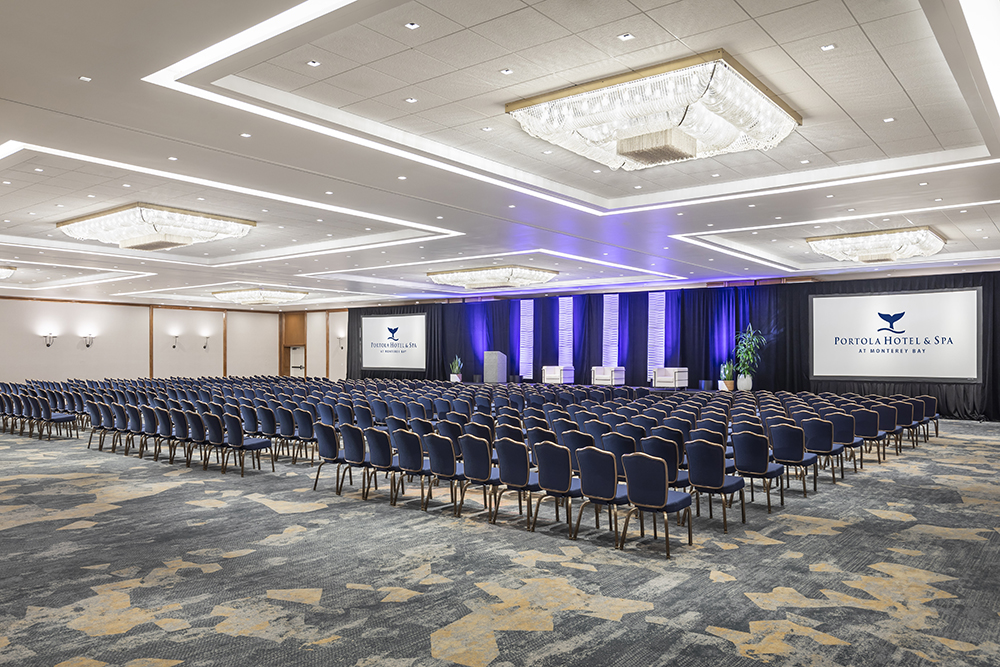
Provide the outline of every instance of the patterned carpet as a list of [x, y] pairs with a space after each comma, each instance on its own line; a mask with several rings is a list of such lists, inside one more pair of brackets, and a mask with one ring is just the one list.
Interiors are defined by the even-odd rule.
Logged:
[[555, 523], [551, 502], [543, 506], [537, 533], [526, 533], [515, 499], [505, 500], [498, 525], [489, 525], [474, 492], [462, 518], [453, 518], [439, 489], [428, 513], [421, 512], [413, 487], [399, 507], [389, 507], [386, 483], [365, 502], [353, 487], [337, 498], [329, 465], [314, 493], [309, 464], [279, 462], [277, 473], [226, 474], [86, 449], [86, 440], [41, 441], [0, 436], [0, 664], [72, 667], [206, 665], [492, 665], [810, 665], [1000, 665], [1000, 499], [999, 425], [941, 422], [942, 436], [879, 465], [872, 463], [835, 486], [821, 471], [819, 492], [803, 500], [800, 485], [786, 493], [786, 505], [768, 516], [759, 492], [741, 526], [738, 506], [730, 514], [730, 533], [724, 536], [719, 514], [694, 518], [695, 546], [689, 547], [673, 523], [672, 560], [664, 559], [663, 542], [633, 532], [623, 553], [612, 549], [606, 520], [598, 531], [588, 510], [578, 541], [567, 540], [565, 526]]

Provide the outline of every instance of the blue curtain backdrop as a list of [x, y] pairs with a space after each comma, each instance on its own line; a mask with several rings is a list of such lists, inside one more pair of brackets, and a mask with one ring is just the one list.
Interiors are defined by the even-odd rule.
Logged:
[[[671, 290], [665, 293], [666, 314], [664, 366], [688, 366], [693, 388], [700, 380], [716, 381], [721, 363], [732, 356], [735, 334], [750, 323], [768, 338], [754, 380], [755, 389], [823, 391], [937, 396], [942, 416], [1000, 420], [1000, 376], [996, 371], [1000, 309], [996, 307], [1000, 273], [982, 273], [850, 281]], [[809, 296], [823, 294], [856, 294], [967, 288], [983, 287], [982, 339], [983, 343], [983, 377], [981, 383], [959, 383], [852, 381], [810, 381], [810, 358]], [[349, 311], [348, 378], [374, 377], [447, 379], [449, 362], [457, 353], [465, 361], [464, 378], [481, 375], [483, 352], [493, 349], [507, 353], [511, 375], [519, 369], [520, 305], [518, 300], [457, 304], [435, 304], [355, 309]], [[360, 366], [360, 325], [362, 316], [426, 312], [428, 353], [426, 372], [363, 372]], [[619, 363], [626, 368], [626, 382], [632, 385], [645, 385], [648, 341], [648, 296], [645, 292], [620, 294], [619, 337]], [[588, 383], [592, 366], [601, 365], [603, 294], [574, 296], [574, 365], [577, 382]], [[535, 298], [533, 367], [536, 380], [541, 378], [541, 366], [558, 364], [558, 299]]]

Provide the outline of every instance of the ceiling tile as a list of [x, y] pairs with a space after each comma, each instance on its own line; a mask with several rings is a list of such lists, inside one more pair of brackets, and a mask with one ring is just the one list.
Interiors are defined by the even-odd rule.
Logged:
[[921, 9], [920, 0], [880, 0], [876, 2], [869, 0], [844, 0], [845, 4], [860, 24], [894, 15]]
[[424, 135], [444, 128], [443, 126], [426, 118], [414, 115], [411, 115], [387, 121], [387, 125], [418, 135]]
[[568, 35], [569, 31], [534, 9], [527, 8], [503, 16], [472, 28], [473, 31], [511, 50], [516, 51], [551, 42]]
[[468, 0], [420, 0], [420, 3], [441, 14], [467, 27], [479, 24], [509, 13], [525, 8], [525, 4], [519, 0], [491, 0], [487, 2], [475, 2]]
[[[353, 60], [320, 48], [311, 44], [307, 44], [270, 59], [268, 62], [275, 65], [315, 80], [321, 80], [356, 67], [360, 64]], [[319, 66], [311, 66], [306, 63], [311, 61], [319, 62]]]
[[517, 54], [548, 72], [554, 73], [609, 59], [605, 53], [576, 35], [571, 35], [546, 44], [522, 50]]
[[757, 22], [779, 43], [790, 42], [819, 35], [843, 28], [856, 25], [855, 19], [840, 0], [817, 0], [809, 3], [759, 17]]
[[968, 147], [973, 146], [980, 146], [984, 144], [981, 134], [978, 129], [961, 130], [936, 133], [936, 137], [941, 144], [943, 148], [947, 149]]
[[[533, 80], [548, 74], [549, 70], [532, 61], [515, 54], [509, 54], [502, 57], [467, 67], [463, 71], [470, 75], [489, 83], [496, 89], [504, 88]], [[502, 74], [503, 69], [512, 69], [512, 74]]]
[[485, 121], [486, 116], [460, 104], [451, 103], [443, 105], [417, 114], [418, 116], [429, 119], [446, 127], [457, 127], [465, 124]]
[[[462, 29], [461, 25], [417, 2], [411, 1], [365, 20], [361, 24], [389, 38], [412, 47], [429, 42]], [[414, 30], [405, 26], [409, 23], [415, 23], [420, 26]]]
[[576, 32], [638, 14], [639, 10], [629, 0], [545, 0], [535, 5], [536, 9], [572, 32]]
[[311, 42], [323, 49], [363, 64], [379, 60], [407, 49], [406, 45], [376, 32], [358, 23], [322, 38], [316, 39]]
[[743, 9], [751, 16], [756, 17], [781, 11], [790, 8], [806, 4], [815, 0], [737, 0]]
[[559, 75], [567, 79], [575, 85], [587, 83], [623, 73], [628, 71], [629, 69], [616, 60], [610, 59], [585, 65], [567, 70], [560, 71]]
[[[579, 36], [611, 56], [615, 56], [648, 48], [674, 40], [673, 36], [645, 14], [639, 13], [617, 21], [579, 32]], [[623, 41], [617, 37], [625, 33], [633, 34], [633, 39]]]
[[405, 113], [400, 110], [371, 99], [366, 99], [343, 108], [344, 111], [350, 113], [372, 120], [379, 122], [383, 122], [406, 115]]
[[374, 69], [409, 83], [416, 83], [448, 73], [458, 68], [418, 51], [411, 49], [369, 64]]
[[649, 12], [648, 15], [674, 36], [681, 39], [747, 20], [749, 17], [734, 0], [679, 0], [679, 1]]
[[522, 99], [548, 92], [560, 90], [572, 86], [571, 82], [559, 75], [552, 74], [508, 87], [512, 94], [514, 99]]
[[[896, 157], [940, 151], [942, 147], [936, 137], [931, 135], [891, 141], [879, 142], [879, 146], [888, 157]], [[927, 205], [932, 203], [929, 198]]]
[[632, 69], [638, 69], [687, 57], [696, 54], [680, 40], [677, 40], [617, 56], [616, 59]]
[[368, 66], [363, 66], [327, 79], [326, 83], [360, 95], [364, 98], [372, 97], [404, 87], [406, 82], [378, 71]]
[[357, 102], [364, 98], [360, 95], [341, 89], [324, 82], [319, 82], [296, 90], [295, 94], [300, 96], [331, 107], [340, 108]]
[[466, 98], [485, 93], [493, 89], [491, 84], [463, 70], [459, 70], [421, 83], [421, 87], [449, 101], [458, 101]]
[[[417, 86], [407, 86], [401, 89], [378, 96], [371, 99], [395, 108], [411, 115], [446, 104], [448, 101]], [[412, 103], [405, 101], [409, 98], [418, 100]]]
[[444, 62], [453, 63], [460, 67], [473, 65], [509, 54], [509, 50], [470, 30], [465, 30], [419, 46], [417, 50]]
[[935, 38], [927, 19], [922, 11], [917, 10], [866, 23], [862, 27], [874, 46], [878, 49], [914, 41]]
[[749, 20], [726, 26], [688, 37], [683, 40], [688, 47], [697, 52], [704, 52], [719, 48], [724, 48], [732, 55], [737, 57], [742, 61], [741, 57], [743, 53], [777, 46], [772, 38], [753, 20]]
[[827, 156], [838, 164], [845, 164], [858, 163], [884, 159], [886, 157], [884, 152], [875, 145], [869, 145], [852, 148], [827, 152]]
[[821, 151], [828, 154], [832, 151], [874, 146], [871, 140], [852, 119], [828, 123], [803, 125], [796, 131]]
[[238, 73], [239, 77], [275, 88], [287, 92], [314, 83], [314, 79], [296, 73], [268, 63], [261, 63]]

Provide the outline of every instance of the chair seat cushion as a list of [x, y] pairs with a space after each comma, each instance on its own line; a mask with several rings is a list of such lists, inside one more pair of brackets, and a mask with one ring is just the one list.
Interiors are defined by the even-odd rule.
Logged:
[[499, 477], [499, 472], [496, 468], [492, 468], [489, 479], [482, 480], [467, 478], [472, 484], [488, 486], [497, 486], [501, 484]]
[[735, 464], [734, 459], [725, 459], [726, 461], [725, 470], [725, 474], [730, 475], [735, 474], [736, 468]]
[[766, 471], [760, 472], [738, 471], [739, 476], [761, 479], [773, 478], [781, 476], [784, 472], [784, 466], [780, 464], [768, 462]]
[[428, 476], [434, 475], [430, 468], [429, 458], [424, 458], [422, 462], [422, 467], [418, 470], [401, 470], [406, 474]]
[[461, 462], [456, 462], [455, 467], [455, 471], [454, 475], [448, 475], [443, 476], [435, 473], [435, 475], [441, 479], [452, 479], [460, 481], [464, 481], [466, 478], [464, 474], [464, 464]]
[[733, 493], [745, 487], [745, 481], [742, 477], [726, 475], [723, 484], [721, 491], [726, 494]]
[[242, 445], [242, 448], [248, 450], [255, 450], [253, 451], [270, 448], [272, 443], [270, 439], [262, 438], [254, 438], [244, 438]]
[[663, 511], [669, 513], [676, 512], [692, 505], [692, 498], [689, 493], [678, 491], [668, 491], [667, 501]]
[[625, 505], [629, 503], [627, 492], [627, 485], [623, 482], [619, 482], [617, 486], [615, 495], [613, 499], [609, 500], [587, 497], [593, 504], [602, 505]]
[[678, 470], [677, 475], [677, 479], [670, 485], [671, 487], [684, 488], [690, 486], [689, 476], [689, 472], [686, 470]]
[[570, 482], [569, 492], [556, 492], [545, 490], [546, 495], [558, 497], [563, 497], [578, 498], [582, 497], [581, 483], [579, 478], [573, 477]]

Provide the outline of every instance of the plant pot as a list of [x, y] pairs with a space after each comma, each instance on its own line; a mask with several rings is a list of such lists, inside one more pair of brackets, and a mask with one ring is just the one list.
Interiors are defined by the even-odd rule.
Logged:
[[461, 374], [451, 374], [450, 377], [450, 381], [453, 382], [461, 382], [462, 378]]
[[736, 386], [738, 390], [743, 391], [752, 391], [752, 376], [746, 375], [739, 375], [737, 379]]
[[735, 381], [729, 380], [718, 380], [718, 389], [721, 391], [733, 391], [735, 387]]

